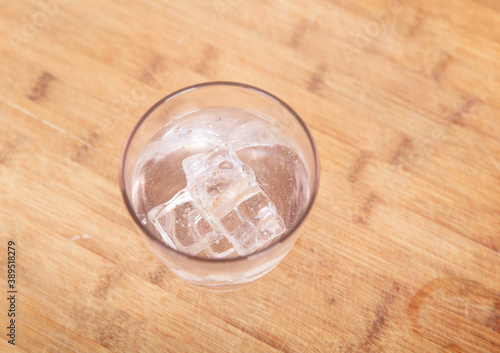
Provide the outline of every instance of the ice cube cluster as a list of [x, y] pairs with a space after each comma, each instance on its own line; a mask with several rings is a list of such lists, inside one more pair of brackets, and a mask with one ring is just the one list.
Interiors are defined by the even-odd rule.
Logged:
[[148, 212], [149, 220], [159, 232], [164, 242], [171, 247], [189, 255], [196, 255], [204, 251], [207, 257], [221, 258], [250, 255], [284, 233], [286, 228], [274, 204], [260, 187], [251, 168], [241, 162], [229, 144], [224, 144], [208, 152], [194, 155], [183, 160], [182, 164], [187, 180], [187, 186], [166, 203], [157, 206]]

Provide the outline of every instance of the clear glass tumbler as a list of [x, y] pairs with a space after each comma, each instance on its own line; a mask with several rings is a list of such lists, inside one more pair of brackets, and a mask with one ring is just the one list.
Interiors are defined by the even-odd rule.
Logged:
[[[210, 82], [187, 87], [171, 94], [162, 99], [149, 109], [135, 125], [125, 142], [120, 159], [119, 174], [120, 186], [125, 203], [140, 234], [151, 249], [173, 273], [194, 284], [213, 290], [234, 290], [242, 287], [266, 274], [279, 264], [291, 249], [299, 235], [300, 229], [313, 204], [319, 186], [319, 157], [312, 136], [301, 118], [285, 103], [273, 95], [258, 88], [243, 84], [230, 82]], [[307, 172], [302, 189], [307, 189], [302, 200], [293, 207], [293, 212], [283, 211], [294, 215], [287, 218], [290, 223], [277, 241], [249, 255], [229, 258], [214, 258], [189, 255], [166, 244], [144, 219], [144, 214], [134, 202], [134, 174], [142, 152], [151, 140], [158, 139], [159, 132], [170, 122], [195, 112], [214, 108], [220, 110], [236, 108], [244, 113], [250, 112], [266, 119], [279, 130], [301, 155], [301, 159]], [[153, 198], [165, 200], [172, 197], [172, 191], [167, 191], [168, 187], [157, 187], [153, 186], [144, 190]], [[269, 169], [277, 168], [274, 160], [263, 160], [254, 168]], [[271, 185], [277, 180], [271, 180], [267, 182], [269, 198], [279, 187]], [[250, 139], [254, 133], [256, 139], [264, 139], [267, 131], [249, 132]], [[161, 182], [168, 182], [169, 176], [167, 171]]]

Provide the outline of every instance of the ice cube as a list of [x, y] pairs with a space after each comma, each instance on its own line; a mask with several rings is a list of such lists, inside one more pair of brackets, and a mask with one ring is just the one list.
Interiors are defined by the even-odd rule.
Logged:
[[283, 221], [279, 215], [273, 202], [272, 202], [263, 191], [256, 194], [239, 204], [238, 209], [243, 218], [253, 224], [259, 232], [259, 241], [265, 241], [270, 240], [268, 236], [272, 235], [277, 236], [281, 234], [285, 231], [285, 226]]
[[215, 258], [229, 258], [234, 257], [238, 255], [232, 243], [223, 235], [219, 233], [210, 243], [204, 250], [206, 254], [210, 257]]
[[261, 190], [256, 183], [254, 172], [239, 160], [235, 152], [227, 144], [218, 147], [207, 153], [194, 155], [183, 160], [182, 164], [186, 175], [187, 183], [187, 187], [190, 191], [193, 198], [217, 220], [226, 214], [240, 202]]
[[[223, 257], [229, 252], [236, 250], [239, 255], [244, 256], [254, 252], [273, 239], [284, 233], [285, 226], [273, 203], [262, 190], [257, 183], [254, 173], [248, 166], [241, 162], [230, 146], [226, 144], [218, 147], [207, 153], [197, 154], [185, 159], [182, 163], [186, 176], [188, 189], [195, 203], [206, 213], [213, 223], [215, 230], [219, 235], [219, 244], [221, 240], [225, 245], [217, 248], [213, 241], [209, 246], [209, 250], [205, 249], [207, 254], [217, 257]], [[228, 244], [224, 243], [227, 238]]]
[[234, 209], [222, 218], [220, 222], [226, 233], [227, 238], [231, 241], [240, 255], [246, 255], [254, 252], [258, 250], [264, 245], [279, 236], [283, 234], [286, 228], [274, 205], [264, 192], [260, 191], [242, 202]]
[[203, 217], [194, 203], [187, 189], [183, 189], [175, 195], [172, 199], [165, 203], [157, 206], [148, 212], [148, 217], [150, 221], [158, 231], [166, 244], [173, 248], [190, 255], [196, 255], [205, 248], [211, 245], [216, 239], [217, 235], [211, 222]]

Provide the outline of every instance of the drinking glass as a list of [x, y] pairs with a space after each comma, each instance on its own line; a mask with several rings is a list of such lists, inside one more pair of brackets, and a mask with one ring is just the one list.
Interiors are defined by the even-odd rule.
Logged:
[[[262, 277], [278, 265], [292, 248], [298, 237], [306, 217], [310, 211], [317, 193], [319, 182], [319, 156], [311, 134], [303, 121], [291, 107], [275, 96], [261, 89], [244, 84], [231, 82], [209, 82], [195, 85], [179, 90], [163, 98], [149, 109], [135, 125], [126, 139], [121, 155], [119, 169], [119, 179], [121, 191], [127, 208], [140, 234], [148, 246], [173, 273], [187, 281], [207, 289], [225, 291], [238, 289]], [[231, 258], [210, 258], [188, 255], [169, 246], [156, 234], [142, 222], [133, 203], [132, 187], [134, 172], [140, 155], [144, 148], [167, 123], [182, 116], [202, 109], [215, 107], [224, 108], [240, 108], [254, 113], [272, 122], [301, 154], [306, 171], [308, 192], [302, 203], [294, 222], [275, 243], [250, 255]]]

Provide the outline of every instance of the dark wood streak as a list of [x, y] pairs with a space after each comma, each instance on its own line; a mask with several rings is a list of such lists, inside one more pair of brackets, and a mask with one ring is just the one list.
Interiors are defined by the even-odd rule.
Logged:
[[393, 282], [393, 286], [384, 296], [381, 302], [377, 305], [375, 313], [375, 319], [372, 323], [366, 337], [359, 347], [360, 350], [369, 350], [373, 344], [377, 341], [381, 333], [383, 328], [387, 325], [390, 306], [394, 303], [395, 293], [399, 293], [399, 285], [397, 282]]
[[114, 272], [106, 274], [106, 275], [102, 277], [99, 284], [96, 287], [94, 291], [94, 295], [99, 298], [105, 298], [108, 294], [111, 288], [118, 282], [122, 275], [122, 271], [114, 271]]
[[368, 160], [371, 155], [370, 153], [365, 151], [361, 151], [360, 155], [357, 158], [351, 168], [349, 168], [346, 178], [349, 182], [354, 183], [358, 180], [358, 177], [361, 171], [367, 163]]
[[300, 42], [306, 31], [308, 27], [308, 23], [306, 20], [302, 20], [295, 28], [290, 38], [289, 45], [293, 48], [297, 48], [300, 44]]
[[129, 333], [130, 327], [133, 320], [132, 316], [120, 309], [112, 318], [103, 329], [100, 330], [98, 338], [98, 343], [106, 348], [115, 350], [122, 345], [121, 342], [123, 341], [122, 337], [130, 334]]
[[152, 87], [156, 87], [159, 85], [158, 78], [158, 77], [161, 73], [161, 67], [162, 59], [159, 55], [155, 55], [152, 60], [150, 64], [142, 73], [140, 77], [140, 81], [145, 84]]
[[6, 165], [6, 166], [10, 164], [12, 152], [15, 150], [15, 144], [9, 141], [5, 146], [5, 147], [0, 150], [0, 165]]
[[358, 214], [353, 217], [353, 222], [357, 224], [367, 225], [368, 223], [368, 219], [376, 203], [380, 202], [381, 201], [379, 197], [372, 193], [369, 196], [361, 208]]
[[396, 165], [402, 163], [403, 157], [408, 155], [413, 146], [413, 142], [411, 138], [409, 136], [405, 135], [404, 135], [402, 139], [392, 157], [390, 161], [391, 164]]
[[32, 88], [30, 94], [26, 95], [31, 100], [36, 101], [42, 98], [46, 95], [47, 88], [50, 82], [54, 80], [55, 78], [54, 76], [47, 72], [43, 72], [39, 77], [35, 84]]
[[275, 349], [281, 352], [293, 352], [290, 348], [285, 345], [286, 341], [282, 338], [272, 334], [268, 331], [259, 330], [255, 330], [248, 326], [243, 325], [239, 325], [233, 320], [235, 319], [230, 319], [226, 317], [225, 322], [239, 330], [244, 333], [262, 342], [270, 347]]
[[495, 332], [500, 334], [500, 296], [498, 296], [498, 298], [491, 313], [490, 317], [487, 324], [490, 329]]
[[444, 347], [443, 346], [442, 352], [445, 353], [462, 353], [462, 350], [455, 344], [451, 344]]
[[81, 163], [83, 160], [89, 149], [88, 145], [82, 144], [80, 144], [77, 148], [75, 153], [71, 158], [71, 160], [77, 163]]
[[161, 266], [155, 271], [149, 274], [149, 279], [152, 284], [159, 285], [161, 286], [164, 282], [164, 278], [167, 272], [164, 266]]
[[10, 167], [15, 166], [15, 161], [19, 158], [18, 154], [21, 154], [24, 148], [27, 141], [28, 140], [26, 136], [16, 134], [11, 140], [7, 141], [3, 147], [0, 146], [0, 165], [5, 165], [3, 166]]
[[205, 48], [205, 49], [202, 56], [200, 61], [194, 70], [198, 73], [203, 75], [209, 72], [208, 68], [211, 62], [212, 62], [216, 59], [218, 55], [217, 51], [213, 46], [209, 45]]
[[90, 134], [89, 139], [89, 143], [91, 146], [95, 146], [100, 139], [101, 136], [96, 132], [94, 131], [93, 130]]
[[455, 111], [446, 117], [446, 119], [454, 124], [459, 125], [463, 125], [467, 114], [469, 114], [480, 102], [478, 98], [469, 94], [458, 107]]
[[408, 30], [408, 35], [409, 37], [413, 37], [416, 36], [421, 28], [424, 21], [423, 20], [423, 16], [420, 14], [418, 14], [413, 24], [411, 24]]
[[314, 93], [318, 92], [325, 83], [325, 77], [327, 70], [327, 66], [323, 64], [319, 64], [316, 68], [310, 78], [308, 84], [308, 90], [309, 90]]
[[74, 154], [71, 158], [71, 160], [77, 163], [81, 163], [83, 161], [90, 151], [92, 147], [93, 147], [98, 143], [101, 138], [101, 137], [97, 132], [93, 131], [89, 135], [88, 139], [88, 143], [83, 143], [79, 145], [78, 146]]
[[438, 81], [440, 81], [441, 78], [443, 73], [450, 62], [452, 57], [447, 53], [443, 52], [438, 62], [431, 72], [431, 76], [433, 80]]

